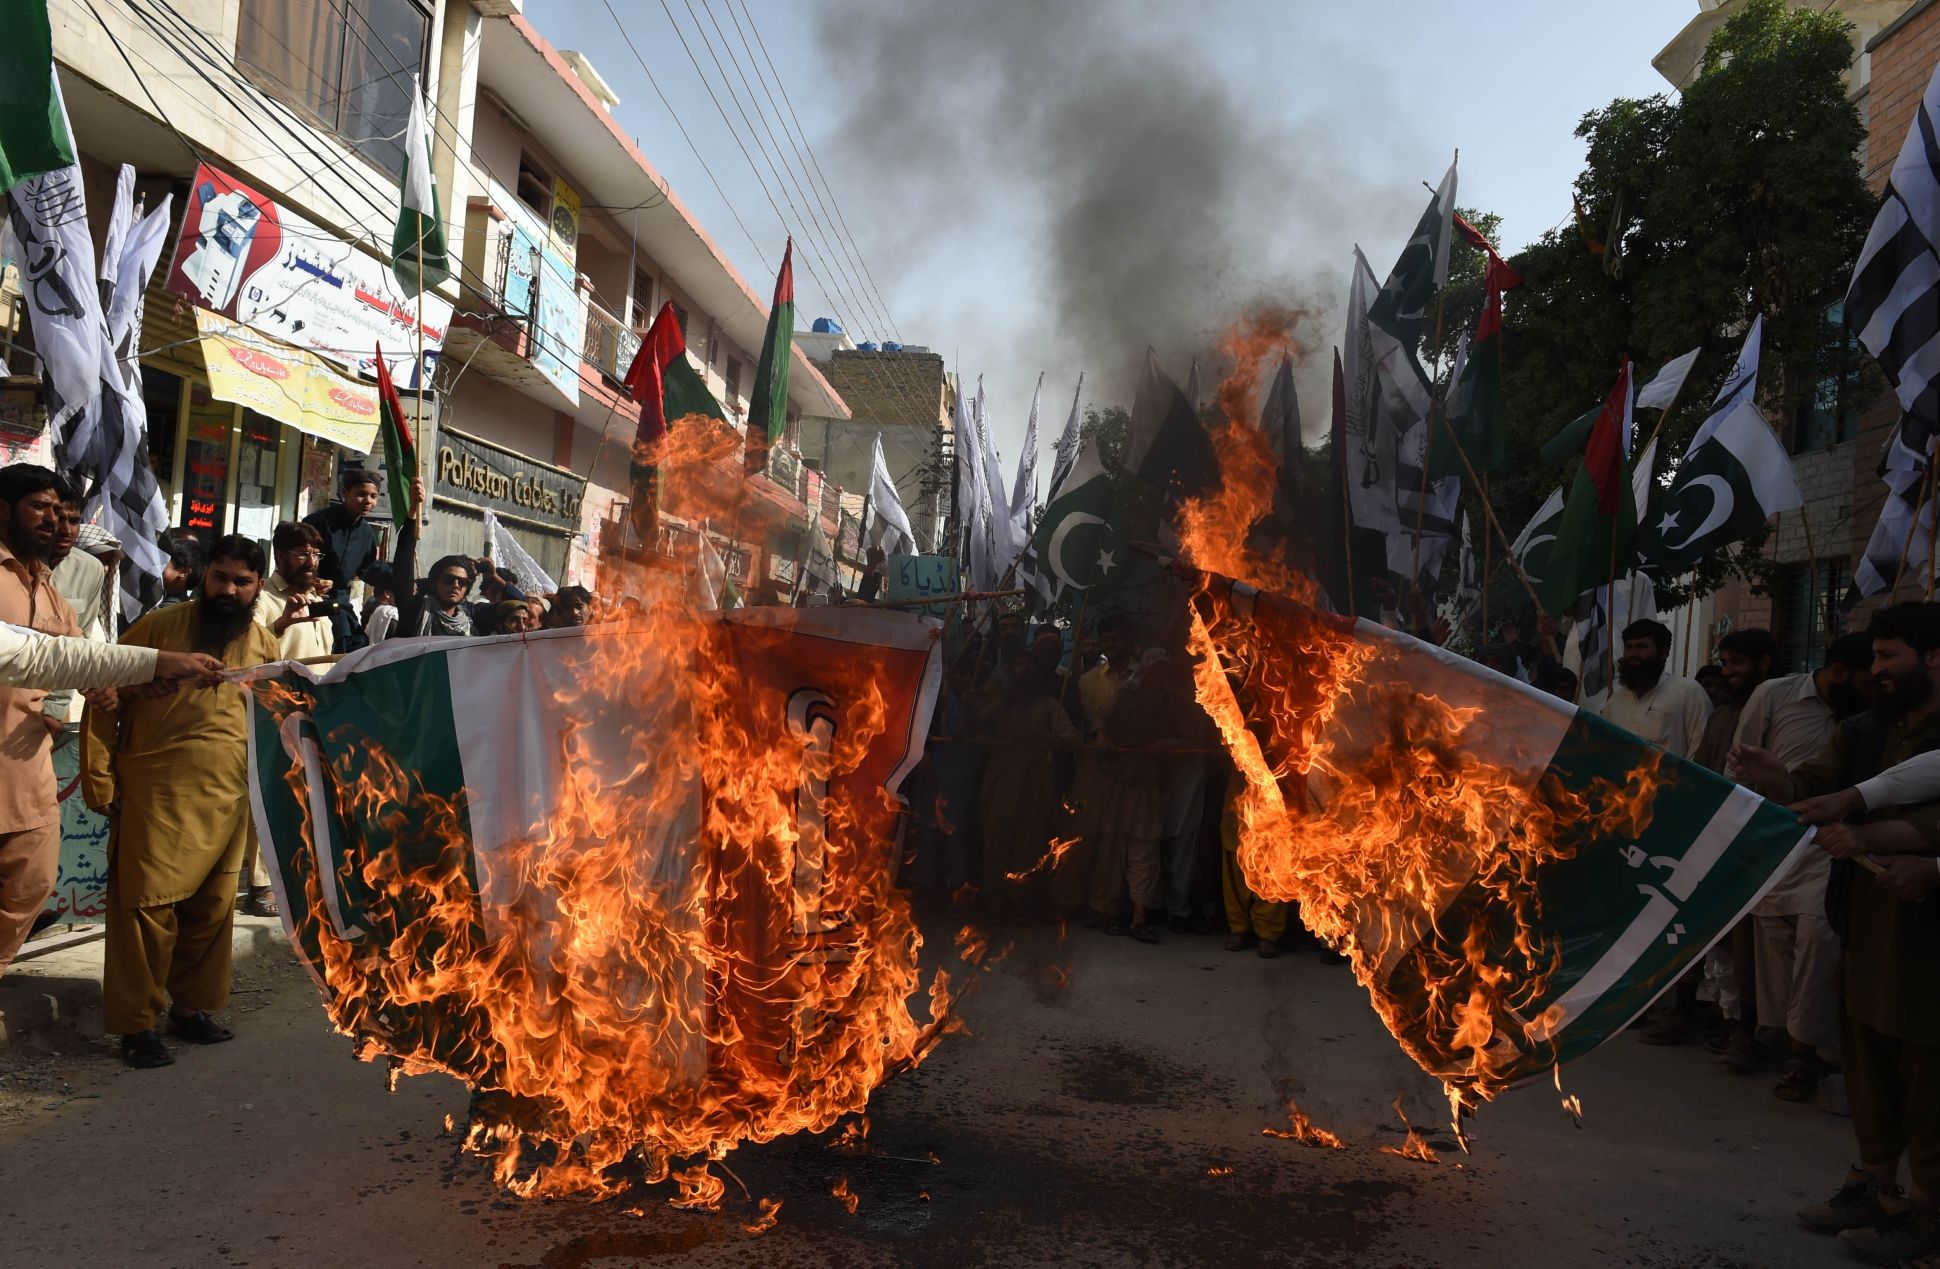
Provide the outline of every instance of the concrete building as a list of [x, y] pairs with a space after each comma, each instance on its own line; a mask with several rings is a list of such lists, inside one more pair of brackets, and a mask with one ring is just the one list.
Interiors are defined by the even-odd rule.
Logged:
[[943, 357], [921, 346], [858, 347], [837, 329], [802, 336], [803, 348], [852, 411], [848, 419], [827, 415], [804, 417], [800, 435], [802, 460], [845, 491], [864, 492], [869, 487], [874, 439], [880, 434], [889, 469], [922, 551], [939, 550], [949, 509], [948, 477], [954, 440], [955, 376], [946, 370]]
[[[521, 0], [410, 0], [346, 9], [258, 0], [51, 0], [55, 55], [99, 243], [118, 165], [135, 165], [141, 199], [173, 196], [172, 242], [146, 299], [140, 345], [151, 449], [174, 527], [209, 538], [236, 530], [267, 541], [273, 526], [326, 503], [344, 465], [376, 465], [373, 371], [379, 345], [412, 412], [424, 386], [423, 449], [431, 512], [424, 551], [483, 553], [486, 510], [558, 582], [596, 583], [603, 538], [623, 514], [636, 410], [617, 389], [642, 330], [666, 300], [683, 313], [691, 360], [735, 417], [744, 412], [773, 282], [744, 280], [609, 114], [616, 99], [583, 55], [555, 50], [521, 17]], [[823, 491], [793, 447], [800, 416], [846, 419], [849, 411], [825, 378], [798, 352], [790, 375], [790, 432], [754, 485], [762, 511], [724, 551], [745, 587], [756, 569], [788, 575]], [[413, 75], [421, 76], [431, 107], [433, 157], [456, 277], [423, 297], [400, 293], [388, 265]], [[12, 378], [0, 406], [0, 460], [52, 460], [16, 268], [0, 271], [0, 356]], [[667, 537], [694, 531], [674, 515]]]

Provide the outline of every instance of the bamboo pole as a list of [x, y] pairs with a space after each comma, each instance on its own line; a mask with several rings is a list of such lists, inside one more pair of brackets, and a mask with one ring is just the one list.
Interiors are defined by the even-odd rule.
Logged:
[[[1920, 483], [1921, 493], [1917, 499], [1914, 514], [1910, 519], [1889, 592], [1888, 603], [1896, 602], [1898, 590], [1904, 575], [1911, 544], [1917, 528], [1921, 508], [1928, 506], [1931, 500], [1936, 470], [1935, 459], [1930, 457], [1927, 470]], [[1895, 496], [1889, 492], [1888, 498]]]

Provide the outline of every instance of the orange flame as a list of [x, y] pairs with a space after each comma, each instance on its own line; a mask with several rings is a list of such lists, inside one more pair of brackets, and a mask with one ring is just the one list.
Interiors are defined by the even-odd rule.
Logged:
[[1632, 834], [1648, 820], [1658, 782], [1654, 764], [1626, 774], [1624, 781], [1573, 791], [1515, 761], [1515, 713], [1446, 701], [1402, 666], [1400, 645], [1356, 633], [1351, 623], [1304, 606], [1317, 592], [1284, 543], [1263, 543], [1254, 530], [1272, 512], [1279, 464], [1261, 431], [1245, 416], [1268, 357], [1292, 342], [1269, 321], [1241, 324], [1227, 344], [1236, 362], [1219, 395], [1228, 416], [1212, 435], [1222, 472], [1218, 491], [1183, 507], [1180, 536], [1192, 564], [1300, 602], [1237, 605], [1228, 589], [1205, 581], [1195, 597], [1190, 638], [1196, 693], [1247, 781], [1239, 802], [1239, 863], [1250, 888], [1265, 900], [1297, 903], [1301, 920], [1329, 945], [1346, 953], [1384, 1022], [1411, 1057], [1448, 1085], [1459, 1137], [1461, 1107], [1494, 1096], [1508, 1081], [1508, 1067], [1545, 1042], [1555, 1019], [1537, 1010], [1561, 956], [1539, 933], [1535, 873], [1597, 836]]
[[849, 1180], [846, 1175], [839, 1178], [831, 1193], [850, 1215], [854, 1215], [859, 1208], [859, 1196], [851, 1189]]
[[[332, 884], [361, 903], [359, 934], [348, 937], [326, 909], [323, 878], [309, 872], [291, 906], [299, 942], [314, 949], [331, 1019], [366, 1061], [384, 1057], [397, 1072], [447, 1071], [476, 1089], [465, 1145], [490, 1159], [498, 1183], [521, 1195], [615, 1195], [637, 1174], [676, 1185], [675, 1206], [716, 1208], [725, 1187], [708, 1167], [742, 1142], [826, 1129], [862, 1109], [884, 1078], [919, 1063], [955, 1024], [948, 975], [931, 976], [927, 1024], [912, 1015], [922, 939], [895, 880], [897, 803], [884, 789], [881, 738], [894, 721], [870, 657], [816, 666], [821, 696], [799, 711], [751, 671], [788, 652], [788, 632], [697, 610], [685, 574], [648, 569], [616, 581], [643, 600], [639, 618], [586, 630], [574, 687], [562, 692], [557, 715], [575, 720], [555, 740], [559, 782], [549, 820], [528, 838], [473, 856], [463, 798], [442, 797], [384, 747], [355, 736], [326, 771], [337, 820], [368, 829], [370, 847], [310, 854], [340, 861]], [[746, 481], [709, 474], [733, 459], [729, 438], [696, 426], [675, 433], [660, 456], [667, 488], [693, 502], [716, 498], [716, 524], [732, 519]], [[258, 698], [286, 724], [305, 708], [301, 693], [267, 683]], [[309, 779], [296, 763], [288, 776], [300, 805], [309, 806]], [[763, 1201], [759, 1228], [771, 1226], [779, 1204]]]
[[1286, 1130], [1270, 1127], [1262, 1129], [1263, 1135], [1283, 1139], [1296, 1140], [1308, 1145], [1336, 1150], [1346, 1149], [1343, 1141], [1335, 1134], [1312, 1123], [1311, 1118], [1290, 1099], [1286, 1102], [1290, 1125]]
[[1401, 1158], [1430, 1163], [1438, 1163], [1438, 1157], [1418, 1131], [1408, 1120], [1401, 1106], [1401, 1100], [1398, 1095], [1393, 1104], [1394, 1109], [1406, 1130], [1404, 1145], [1398, 1148], [1386, 1145], [1379, 1147], [1380, 1151]]
[[763, 1198], [758, 1201], [759, 1214], [754, 1221], [743, 1223], [742, 1230], [752, 1236], [758, 1236], [775, 1227], [778, 1222], [778, 1215], [783, 1201], [773, 1198]]
[[1206, 1173], [1209, 1177], [1223, 1177], [1232, 1175], [1234, 1170], [1231, 1166], [1223, 1165], [1209, 1166]]

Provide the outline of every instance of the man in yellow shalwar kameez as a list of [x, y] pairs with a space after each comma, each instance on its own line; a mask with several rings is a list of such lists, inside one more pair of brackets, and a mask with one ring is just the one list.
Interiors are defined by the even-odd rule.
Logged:
[[[87, 804], [110, 817], [103, 1029], [122, 1036], [123, 1059], [135, 1067], [165, 1066], [174, 1060], [156, 1029], [166, 1006], [170, 1032], [193, 1043], [216, 1043], [233, 1038], [208, 1013], [227, 1004], [230, 989], [233, 906], [248, 822], [246, 725], [247, 706], [240, 686], [217, 687], [124, 691], [118, 710], [87, 710], [82, 787]], [[248, 538], [232, 534], [213, 545], [196, 602], [159, 609], [130, 628], [119, 641], [126, 645], [208, 653], [232, 670], [262, 664], [281, 656], [275, 636], [251, 619], [265, 578], [264, 552]]]

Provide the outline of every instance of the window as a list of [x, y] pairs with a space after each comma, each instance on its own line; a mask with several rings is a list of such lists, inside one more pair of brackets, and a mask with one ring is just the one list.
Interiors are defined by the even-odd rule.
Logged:
[[1837, 605], [1849, 573], [1846, 557], [1819, 560], [1816, 567], [1808, 563], [1780, 565], [1776, 578], [1774, 610], [1780, 653], [1779, 673], [1797, 673], [1822, 666], [1827, 645], [1841, 633]]
[[688, 312], [684, 306], [677, 302], [670, 301], [675, 319], [690, 347], [692, 342], [689, 333], [689, 317]]
[[724, 384], [724, 404], [730, 413], [738, 417], [743, 413], [740, 403], [742, 364], [739, 359], [730, 357], [726, 362], [723, 374]]
[[240, 0], [236, 63], [260, 89], [344, 140], [349, 148], [388, 173], [402, 170], [403, 132], [409, 117], [413, 76], [424, 73], [429, 42], [430, 9], [412, 0]]
[[632, 293], [630, 299], [630, 323], [636, 332], [644, 337], [656, 315], [654, 304], [654, 280], [649, 273], [636, 269], [633, 274]]
[[527, 155], [521, 154], [516, 187], [516, 196], [544, 220], [550, 220], [552, 198], [553, 178]]
[[[1794, 418], [1792, 452], [1801, 455], [1854, 439], [1856, 433], [1856, 414], [1851, 405], [1857, 377], [1856, 372], [1826, 377], [1818, 382], [1811, 395], [1802, 402]], [[1843, 302], [1830, 306], [1827, 317], [1841, 332], [1841, 338], [1849, 351], [1856, 351], [1857, 343], [1843, 325]]]

